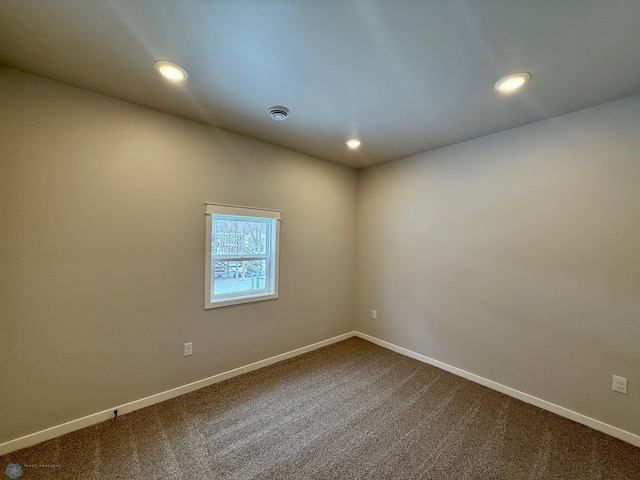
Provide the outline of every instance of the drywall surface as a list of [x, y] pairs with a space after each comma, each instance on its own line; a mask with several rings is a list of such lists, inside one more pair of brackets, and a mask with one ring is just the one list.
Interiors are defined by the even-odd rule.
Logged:
[[[355, 170], [9, 69], [0, 69], [0, 334], [0, 443], [353, 330], [356, 175]], [[279, 299], [204, 311], [204, 202], [214, 202], [282, 210]], [[183, 358], [184, 342], [193, 342], [194, 356]]]
[[[640, 435], [640, 157], [640, 97], [637, 96], [360, 171], [358, 193], [356, 326], [357, 330], [625, 430]], [[626, 396], [612, 391], [612, 374], [629, 378], [629, 392]], [[371, 319], [371, 309], [377, 309], [378, 320]]]

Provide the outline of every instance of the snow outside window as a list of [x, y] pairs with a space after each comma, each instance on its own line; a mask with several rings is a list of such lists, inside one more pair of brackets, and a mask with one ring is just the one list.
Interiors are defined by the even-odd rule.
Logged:
[[278, 298], [278, 248], [280, 211], [215, 204], [206, 204], [205, 271], [205, 309]]

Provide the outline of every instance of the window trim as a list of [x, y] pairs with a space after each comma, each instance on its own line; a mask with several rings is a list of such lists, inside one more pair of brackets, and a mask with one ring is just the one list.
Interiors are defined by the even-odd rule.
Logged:
[[[274, 299], [278, 299], [279, 269], [279, 248], [281, 212], [277, 210], [212, 203], [205, 203], [206, 226], [205, 231], [205, 271], [204, 308], [209, 309]], [[212, 245], [212, 215], [224, 215], [242, 218], [242, 217], [261, 218], [274, 221], [270, 244], [270, 255], [243, 255], [224, 257], [239, 261], [246, 258], [258, 257], [265, 260], [268, 266], [265, 280], [269, 284], [269, 289], [266, 284], [264, 291], [256, 292], [255, 290], [248, 294], [228, 297], [224, 295], [213, 298], [211, 291]]]

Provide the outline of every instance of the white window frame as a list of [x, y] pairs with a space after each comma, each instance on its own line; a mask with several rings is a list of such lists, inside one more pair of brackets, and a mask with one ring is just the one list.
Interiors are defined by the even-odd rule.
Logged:
[[[209, 309], [247, 303], [274, 299], [278, 298], [279, 262], [279, 243], [281, 211], [210, 203], [205, 203], [206, 226], [205, 231], [205, 289], [204, 308]], [[235, 255], [215, 255], [212, 250], [213, 216], [224, 216], [231, 220], [235, 219], [239, 220], [244, 219], [249, 220], [256, 219], [268, 221], [269, 229], [266, 253], [258, 255], [239, 254]], [[266, 264], [265, 285], [264, 289], [241, 292], [235, 292], [215, 295], [212, 291], [213, 281], [212, 266], [217, 261], [239, 261], [264, 260]]]

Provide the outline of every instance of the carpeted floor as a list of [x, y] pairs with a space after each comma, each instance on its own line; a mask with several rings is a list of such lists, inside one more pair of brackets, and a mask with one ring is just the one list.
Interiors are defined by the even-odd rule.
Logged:
[[1, 469], [11, 462], [22, 465], [22, 479], [280, 479], [493, 479], [576, 479], [640, 479], [640, 449], [621, 441], [430, 366], [389, 351], [356, 337], [330, 346], [58, 438], [0, 458]]

